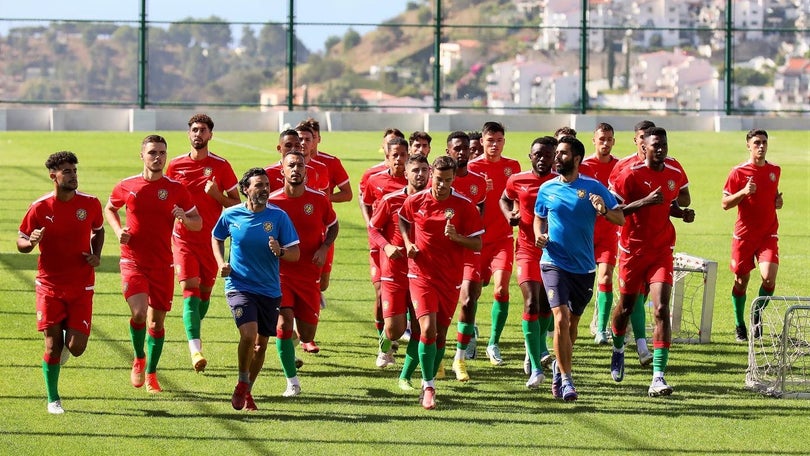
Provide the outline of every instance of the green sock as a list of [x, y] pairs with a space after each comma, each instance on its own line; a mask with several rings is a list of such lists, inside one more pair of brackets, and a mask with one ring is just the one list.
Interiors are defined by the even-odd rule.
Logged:
[[201, 298], [199, 305], [199, 310], [200, 320], [204, 319], [209, 309], [210, 303], [210, 299], [202, 300]]
[[434, 363], [433, 374], [434, 379], [438, 373], [439, 367], [442, 363], [445, 352], [446, 346], [439, 348], [436, 345], [436, 354]]
[[199, 297], [195, 296], [190, 296], [183, 299], [183, 320], [187, 338], [189, 340], [200, 339], [200, 334], [201, 320], [199, 308], [201, 302]]
[[146, 328], [145, 323], [143, 327], [137, 329], [133, 328], [131, 322], [129, 327], [130, 335], [130, 339], [134, 349], [135, 357], [138, 358], [145, 358], [146, 356], [144, 349], [144, 345], [146, 337]]
[[491, 318], [492, 323], [491, 330], [491, 334], [487, 345], [497, 345], [505, 325], [508, 315], [509, 301], [503, 302], [495, 300], [492, 305]]
[[527, 349], [531, 363], [533, 369], [539, 369], [540, 367], [541, 354], [542, 352], [540, 348], [540, 328], [541, 326], [539, 320], [534, 320], [530, 321], [526, 320], [522, 320], [522, 327]]
[[634, 339], [646, 338], [646, 296], [639, 294], [636, 300], [633, 311], [630, 317], [630, 320], [634, 336]]
[[296, 376], [297, 374], [295, 363], [295, 351], [293, 342], [291, 338], [280, 339], [282, 338], [276, 338], [276, 346], [277, 350], [284, 374], [285, 378], [291, 378]]
[[552, 315], [547, 317], [539, 316], [538, 321], [540, 326], [539, 339], [539, 346], [541, 357], [543, 353], [548, 353], [549, 351], [547, 344], [547, 336], [549, 328], [553, 328], [554, 320]]
[[[466, 323], [459, 321], [457, 325], [457, 329], [458, 333], [467, 336], [472, 336], [474, 333], [474, 324]], [[457, 349], [465, 350], [468, 344], [457, 341], [456, 345]]]
[[47, 390], [48, 402], [52, 402], [60, 399], [58, 392], [58, 380], [61, 367], [59, 363], [53, 364], [49, 364], [43, 360], [42, 365], [43, 374]]
[[[773, 296], [773, 294], [775, 290], [774, 289], [768, 290], [767, 290], [760, 286], [759, 291], [759, 296], [764, 297], [768, 297]], [[766, 307], [769, 303], [769, 299], [764, 299], [757, 307], [757, 311], [760, 311]]]
[[740, 296], [734, 295], [732, 290], [732, 303], [734, 308], [735, 324], [737, 326], [741, 326], [745, 324], [745, 307], [746, 295], [744, 294]]
[[669, 348], [655, 348], [653, 352], [653, 372], [665, 372], [668, 360]]
[[429, 344], [419, 341], [418, 352], [419, 360], [421, 365], [422, 377], [423, 381], [431, 381], [435, 376], [435, 360], [437, 351], [435, 342]]
[[613, 294], [612, 290], [607, 292], [597, 292], [597, 304], [598, 308], [597, 319], [598, 331], [605, 332], [609, 323], [613, 299]]
[[147, 354], [147, 358], [146, 373], [148, 374], [155, 373], [163, 348], [165, 338], [162, 334], [159, 338], [151, 335], [152, 334], [147, 334], [146, 338]]
[[378, 337], [378, 338], [383, 336], [382, 335], [384, 330], [384, 322], [382, 321], [375, 321], [375, 327], [377, 331]]
[[419, 347], [420, 343], [418, 337], [411, 337], [407, 345], [405, 358], [403, 363], [403, 367], [399, 378], [410, 380], [419, 364]]

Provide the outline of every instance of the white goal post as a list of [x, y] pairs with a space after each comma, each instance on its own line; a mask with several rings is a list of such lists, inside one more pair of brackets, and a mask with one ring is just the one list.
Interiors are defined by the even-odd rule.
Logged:
[[[671, 319], [672, 341], [678, 343], [709, 343], [711, 339], [712, 322], [717, 272], [717, 262], [680, 252], [674, 255], [674, 272], [671, 302]], [[647, 322], [654, 322], [651, 314]]]

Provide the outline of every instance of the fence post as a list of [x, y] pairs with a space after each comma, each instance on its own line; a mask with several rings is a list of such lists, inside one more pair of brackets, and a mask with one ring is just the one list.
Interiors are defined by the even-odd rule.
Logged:
[[439, 113], [441, 109], [442, 84], [441, 83], [442, 76], [441, 72], [440, 49], [442, 29], [441, 23], [442, 17], [442, 4], [441, 0], [436, 0], [436, 13], [435, 22], [434, 45], [433, 85], [434, 93], [434, 112]]
[[580, 114], [586, 114], [588, 103], [588, 94], [586, 86], [587, 82], [587, 68], [588, 46], [588, 26], [587, 22], [588, 6], [588, 0], [582, 0], [582, 7], [580, 37], [580, 104], [579, 108]]
[[292, 111], [294, 107], [294, 78], [295, 56], [295, 32], [294, 28], [295, 24], [295, 17], [294, 12], [295, 4], [295, 0], [289, 0], [288, 11], [287, 44], [287, 68], [288, 72], [287, 85], [287, 105], [288, 111]]
[[147, 62], [148, 50], [147, 8], [146, 0], [141, 0], [140, 5], [139, 38], [139, 50], [138, 73], [138, 105], [140, 109], [145, 109], [147, 101]]
[[731, 115], [733, 111], [732, 82], [733, 74], [733, 0], [726, 0], [725, 49], [725, 54], [724, 58], [725, 62], [724, 74], [725, 100], [724, 106], [726, 115]]

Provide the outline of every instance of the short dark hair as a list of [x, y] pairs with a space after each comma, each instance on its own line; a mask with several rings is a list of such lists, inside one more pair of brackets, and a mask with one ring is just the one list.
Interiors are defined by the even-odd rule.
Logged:
[[480, 141], [482, 136], [481, 132], [479, 131], [471, 131], [467, 133], [469, 137], [470, 141], [476, 140]]
[[645, 128], [643, 138], [647, 138], [651, 136], [661, 136], [666, 137], [667, 133], [665, 129], [661, 127], [651, 127], [646, 129]]
[[561, 137], [558, 141], [559, 144], [570, 144], [573, 153], [575, 157], [579, 156], [581, 160], [584, 159], [585, 153], [585, 148], [582, 142], [575, 137], [570, 135]]
[[451, 157], [447, 155], [441, 155], [434, 160], [432, 164], [432, 169], [439, 171], [453, 170], [454, 174], [457, 170], [457, 164], [455, 160]]
[[385, 137], [391, 134], [392, 134], [397, 137], [402, 138], [404, 139], [405, 137], [404, 133], [400, 130], [396, 128], [387, 128], [385, 131], [383, 136]]
[[303, 124], [307, 126], [313, 130], [315, 132], [319, 133], [320, 131], [320, 125], [318, 121], [312, 117], [309, 117], [303, 121], [300, 122], [299, 125]]
[[470, 140], [470, 138], [468, 134], [462, 131], [454, 131], [448, 135], [446, 143], [447, 141], [448, 145], [453, 139], [459, 139], [468, 144], [469, 144]]
[[146, 144], [151, 143], [161, 143], [167, 146], [167, 142], [165, 138], [159, 135], [155, 134], [152, 134], [145, 137], [142, 142], [141, 145], [142, 149]]
[[279, 142], [283, 137], [288, 136], [294, 136], [298, 137], [299, 136], [297, 131], [293, 129], [285, 129], [280, 133], [279, 138]]
[[314, 136], [315, 134], [313, 130], [310, 126], [305, 123], [301, 122], [303, 123], [299, 123], [295, 128], [295, 132], [307, 132]]
[[768, 138], [768, 134], [766, 130], [762, 129], [750, 129], [746, 135], [746, 142], [748, 141], [755, 136], [763, 136], [767, 139]]
[[567, 126], [564, 126], [557, 129], [554, 134], [555, 137], [560, 135], [565, 136], [571, 136], [576, 137], [577, 133], [575, 129], [572, 128]]
[[430, 144], [432, 140], [432, 138], [427, 132], [421, 131], [414, 131], [410, 136], [407, 143], [411, 144], [416, 140], [425, 140]]
[[651, 121], [647, 120], [643, 120], [635, 124], [634, 128], [634, 132], [643, 131], [649, 129], [647, 128], [655, 127], [655, 124]]
[[417, 153], [413, 154], [410, 154], [406, 161], [405, 165], [412, 164], [425, 164], [429, 166], [429, 163], [427, 159], [424, 155]]
[[505, 127], [499, 122], [493, 121], [489, 121], [484, 123], [481, 130], [482, 135], [490, 133], [500, 133], [505, 135]]
[[68, 163], [74, 165], [78, 164], [78, 160], [75, 154], [69, 151], [60, 151], [50, 155], [46, 161], [45, 166], [48, 170], [53, 171], [57, 170], [62, 163]]
[[554, 137], [550, 136], [542, 136], [544, 137], [539, 137], [534, 140], [531, 145], [532, 148], [535, 144], [548, 145], [554, 147], [558, 145], [559, 141]]
[[594, 130], [594, 133], [599, 130], [606, 131], [613, 133], [615, 132], [613, 126], [608, 123], [604, 122], [599, 122]]
[[249, 185], [249, 181], [252, 177], [257, 176], [268, 176], [264, 168], [255, 167], [247, 170], [239, 181], [239, 190], [242, 195], [247, 196], [246, 189]]
[[283, 159], [290, 155], [298, 156], [299, 157], [303, 160], [305, 160], [305, 156], [304, 155], [301, 151], [297, 150], [292, 150], [284, 154], [284, 156], [282, 159], [283, 162]]
[[406, 147], [406, 150], [409, 146], [409, 143], [403, 138], [397, 137], [390, 140], [386, 143], [386, 152], [390, 151], [391, 148], [395, 146], [402, 146]]
[[195, 123], [203, 123], [207, 125], [210, 130], [214, 130], [214, 122], [207, 114], [199, 113], [194, 115], [189, 119], [188, 123], [188, 127], [191, 127]]

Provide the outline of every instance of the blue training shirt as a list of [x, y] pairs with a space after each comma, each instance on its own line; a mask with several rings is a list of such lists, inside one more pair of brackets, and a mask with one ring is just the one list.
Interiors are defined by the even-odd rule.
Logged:
[[270, 236], [274, 237], [284, 249], [299, 243], [298, 235], [288, 215], [277, 206], [270, 204], [261, 212], [255, 213], [246, 208], [244, 203], [225, 209], [214, 227], [212, 234], [218, 241], [231, 237], [229, 262], [231, 267], [231, 273], [225, 280], [225, 291], [236, 291], [249, 292], [273, 298], [281, 296], [279, 269], [279, 260], [272, 252], [268, 244]]
[[595, 271], [594, 247], [593, 242], [595, 221], [598, 214], [589, 199], [590, 194], [596, 194], [602, 197], [607, 208], [614, 209], [619, 203], [603, 184], [592, 178], [580, 174], [578, 178], [570, 183], [563, 182], [561, 176], [546, 182], [539, 188], [534, 211], [536, 216], [547, 219], [549, 240], [543, 251], [540, 263], [552, 264], [570, 273], [583, 274]]

